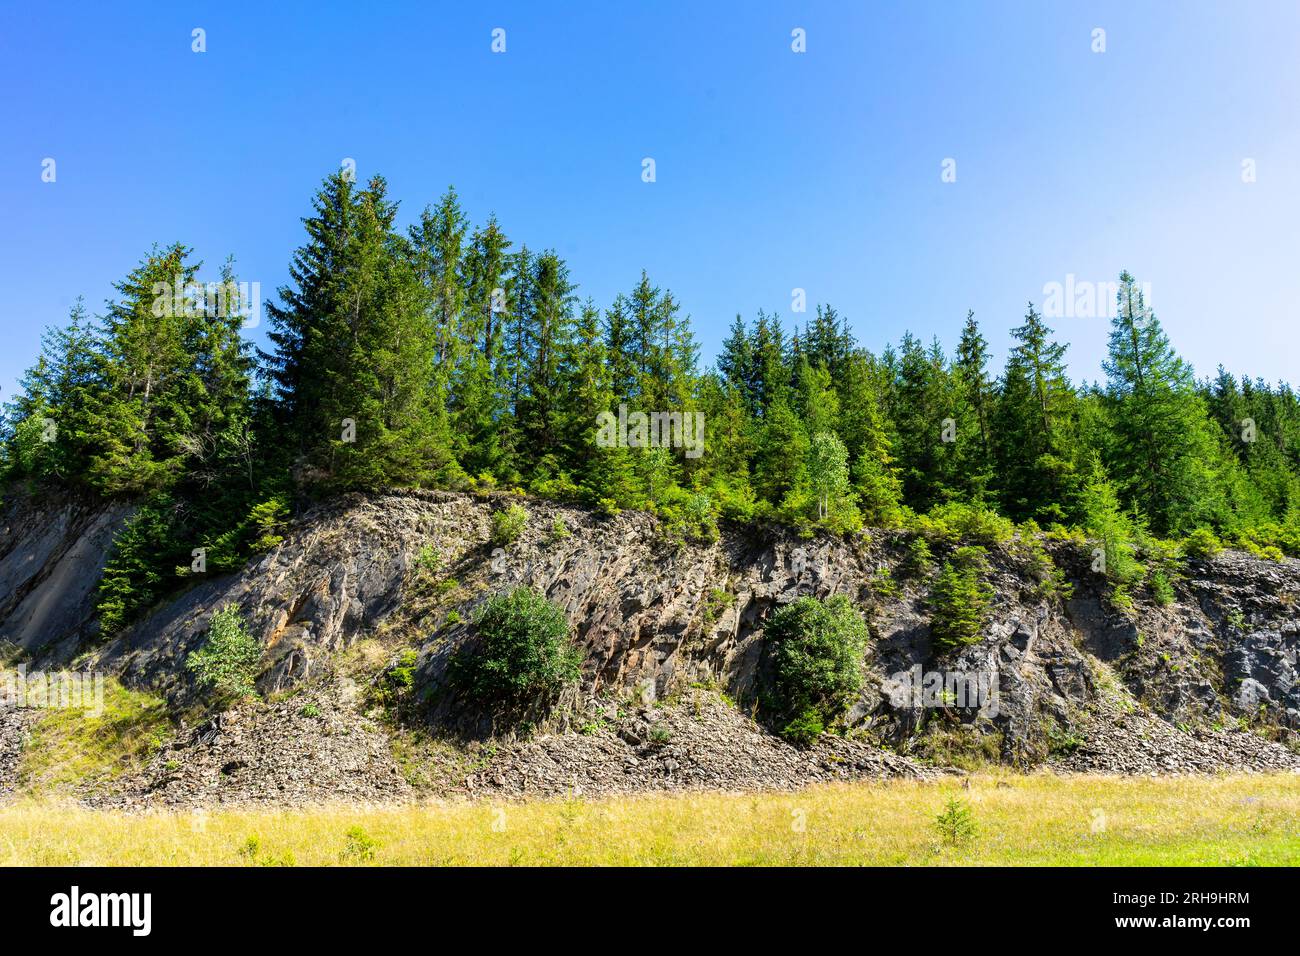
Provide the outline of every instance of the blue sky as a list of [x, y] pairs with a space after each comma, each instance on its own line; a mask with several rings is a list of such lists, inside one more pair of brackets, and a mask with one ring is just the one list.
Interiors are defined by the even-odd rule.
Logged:
[[[953, 344], [968, 307], [975, 310], [1001, 364], [1011, 329], [1049, 282], [1112, 280], [1125, 267], [1150, 285], [1157, 312], [1180, 351], [1205, 375], [1221, 362], [1234, 371], [1293, 381], [1300, 313], [1300, 4], [1289, 2], [951, 3], [250, 3], [20, 4], [0, 7], [0, 213], [7, 242], [0, 260], [0, 399], [10, 396], [46, 325], [61, 322], [78, 293], [97, 311], [117, 280], [156, 242], [186, 241], [206, 263], [208, 276], [231, 254], [241, 278], [261, 282], [264, 298], [283, 282], [314, 188], [345, 157], [355, 158], [359, 177], [384, 173], [407, 221], [454, 183], [476, 222], [495, 212], [515, 244], [554, 248], [568, 259], [581, 293], [604, 305], [646, 270], [690, 312], [706, 358], [711, 360], [732, 316], [768, 309], [792, 321], [792, 288], [849, 316], [861, 342], [876, 350], [908, 330]], [[1099, 378], [1108, 325], [1104, 316], [1053, 318], [1077, 378]], [[191, 29], [206, 30], [207, 52], [191, 52]], [[791, 52], [791, 30], [806, 30], [807, 53]], [[657, 182], [641, 182], [642, 158], [655, 158]], [[506, 30], [506, 53], [493, 54], [491, 31]], [[45, 157], [56, 159], [56, 182], [40, 181]], [[941, 182], [941, 163], [956, 159], [956, 182]], [[1105, 29], [1106, 52], [1093, 53], [1093, 29]], [[1242, 160], [1255, 161], [1256, 182], [1242, 182]]]

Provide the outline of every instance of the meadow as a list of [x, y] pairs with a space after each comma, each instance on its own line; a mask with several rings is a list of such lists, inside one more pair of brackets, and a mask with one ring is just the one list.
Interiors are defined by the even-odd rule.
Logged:
[[130, 812], [95, 810], [49, 801], [25, 800], [0, 809], [0, 865], [307, 866], [356, 865], [448, 866], [877, 865], [1174, 865], [1300, 865], [1300, 777], [1294, 774], [1203, 777], [1128, 778], [990, 773], [928, 782], [894, 781], [821, 786], [797, 792], [752, 794], [694, 793], [508, 803], [456, 801], [392, 807], [330, 805], [306, 809], [230, 809]]

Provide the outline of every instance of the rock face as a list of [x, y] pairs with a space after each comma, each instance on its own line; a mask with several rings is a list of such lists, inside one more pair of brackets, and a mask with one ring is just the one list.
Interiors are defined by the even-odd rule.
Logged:
[[22, 495], [0, 509], [0, 645], [12, 645], [50, 660], [68, 660], [98, 629], [94, 617], [95, 589], [113, 537], [131, 510], [125, 506], [100, 508], [69, 501], [40, 502]]
[[[671, 543], [654, 517], [632, 512], [611, 517], [521, 498], [530, 518], [520, 539], [497, 548], [490, 540], [492, 511], [510, 502], [436, 491], [343, 497], [301, 517], [283, 543], [236, 574], [202, 580], [112, 640], [93, 645], [93, 590], [112, 534], [128, 512], [20, 502], [9, 507], [0, 555], [0, 637], [18, 646], [33, 666], [60, 664], [91, 647], [90, 665], [166, 696], [178, 706], [194, 702], [184, 657], [201, 643], [214, 610], [234, 603], [264, 648], [259, 689], [269, 700], [298, 689], [330, 695], [345, 671], [365, 684], [355, 659], [371, 660], [370, 678], [404, 649], [417, 650], [416, 688], [431, 701], [419, 718], [433, 733], [481, 740], [500, 728], [450, 693], [444, 682], [448, 657], [471, 633], [472, 610], [489, 594], [523, 583], [534, 586], [564, 608], [585, 654], [583, 687], [575, 701], [663, 703], [701, 685], [723, 691], [737, 707], [674, 730], [681, 751], [632, 743], [617, 730], [577, 734], [587, 717], [576, 702], [562, 710], [550, 737], [508, 747], [501, 770], [464, 777], [465, 788], [525, 792], [577, 786], [595, 790], [669, 786], [790, 785], [838, 776], [921, 772], [918, 765], [877, 748], [884, 743], [900, 754], [949, 756], [954, 742], [1008, 763], [1123, 772], [1298, 767], [1300, 757], [1285, 745], [1300, 727], [1297, 649], [1300, 645], [1300, 562], [1273, 563], [1234, 552], [1188, 564], [1168, 607], [1139, 592], [1132, 613], [1117, 612], [1076, 544], [1046, 543], [1073, 590], [1067, 600], [1049, 594], [1022, 543], [991, 547], [989, 579], [997, 596], [983, 642], [940, 654], [930, 644], [926, 572], [908, 570], [904, 533], [803, 539], [782, 530], [727, 528], [709, 545]], [[763, 625], [774, 608], [802, 595], [850, 597], [871, 625], [867, 686], [847, 717], [857, 741], [825, 741], [811, 752], [793, 751], [741, 715], [755, 711], [766, 668]], [[333, 739], [355, 741], [352, 750], [327, 757], [304, 742], [323, 730], [284, 712], [288, 736], [244, 729], [241, 741], [180, 737], [171, 760], [201, 768], [147, 781], [153, 793], [243, 792], [221, 768], [241, 761], [289, 784], [261, 787], [274, 800], [304, 788], [289, 766], [331, 766], [311, 779], [367, 780], [339, 794], [367, 799], [401, 795], [403, 787], [373, 745], [384, 729], [349, 721]], [[707, 739], [771, 773], [743, 773], [717, 756]], [[365, 694], [335, 712], [365, 710]], [[1147, 761], [1154, 734], [1167, 750]], [[654, 772], [621, 769], [646, 758]], [[826, 764], [824, 748], [850, 747]], [[1266, 728], [1275, 743], [1240, 728]], [[230, 756], [254, 747], [264, 756]]]

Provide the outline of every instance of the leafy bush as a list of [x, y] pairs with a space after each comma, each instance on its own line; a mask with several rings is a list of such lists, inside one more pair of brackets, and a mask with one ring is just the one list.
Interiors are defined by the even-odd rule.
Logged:
[[1212, 558], [1222, 550], [1222, 543], [1216, 534], [1208, 528], [1198, 528], [1187, 535], [1182, 544], [1182, 551], [1185, 556], [1205, 559]]
[[1092, 555], [1095, 568], [1103, 573], [1112, 586], [1110, 598], [1112, 604], [1121, 609], [1128, 609], [1132, 604], [1130, 589], [1141, 580], [1145, 570], [1135, 555], [1138, 543], [1146, 535], [1141, 520], [1121, 510], [1115, 489], [1096, 468], [1092, 477], [1086, 486], [1083, 497], [1086, 530], [1092, 538]]
[[781, 735], [788, 741], [798, 747], [807, 747], [814, 743], [825, 731], [825, 724], [821, 715], [814, 709], [810, 708], [801, 712], [785, 724], [781, 731]]
[[491, 539], [492, 543], [503, 546], [514, 542], [521, 535], [528, 520], [528, 513], [523, 507], [517, 504], [511, 504], [506, 509], [494, 512], [491, 517]]
[[869, 638], [866, 624], [846, 596], [836, 595], [823, 602], [810, 597], [800, 598], [778, 610], [767, 624], [766, 635], [774, 651], [775, 702], [772, 709], [786, 722], [783, 731], [789, 739], [806, 742], [820, 732], [820, 726], [839, 716], [850, 699], [860, 691], [864, 680], [863, 661]]
[[907, 522], [911, 529], [923, 535], [933, 543], [949, 544], [964, 542], [986, 545], [992, 545], [1010, 540], [1015, 531], [1014, 523], [987, 507], [976, 503], [950, 502], [932, 508], [925, 516], [912, 516]]
[[187, 656], [186, 667], [195, 672], [197, 684], [231, 696], [246, 696], [255, 693], [254, 683], [261, 654], [261, 648], [255, 639], [247, 633], [237, 607], [229, 603], [213, 614], [205, 644]]
[[943, 566], [932, 587], [929, 600], [932, 611], [931, 624], [932, 639], [936, 648], [947, 649], [980, 642], [988, 617], [988, 611], [993, 592], [982, 576], [986, 565], [984, 548], [972, 547], [959, 548]]
[[435, 574], [442, 563], [442, 556], [439, 550], [430, 543], [425, 543], [416, 556], [414, 564], [419, 574]]
[[394, 661], [385, 669], [372, 686], [371, 691], [373, 702], [383, 707], [399, 706], [408, 700], [415, 683], [415, 676], [419, 660], [419, 651], [414, 648], [407, 648], [402, 650]]
[[340, 855], [341, 861], [347, 864], [367, 863], [374, 860], [379, 843], [360, 826], [352, 826], [346, 833], [346, 844]]
[[1279, 548], [1273, 545], [1266, 545], [1262, 546], [1250, 539], [1245, 539], [1242, 543], [1244, 550], [1256, 557], [1268, 560], [1279, 562], [1284, 560], [1285, 556]]
[[551, 526], [549, 538], [551, 542], [555, 542], [569, 538], [571, 533], [566, 523], [562, 517], [556, 516]]
[[474, 649], [462, 648], [453, 660], [452, 676], [465, 690], [482, 700], [520, 701], [525, 697], [546, 698], [579, 678], [582, 653], [571, 642], [569, 625], [563, 610], [532, 588], [521, 586], [509, 592], [489, 598], [476, 613], [474, 623], [479, 639]]
[[654, 509], [660, 517], [666, 537], [672, 541], [688, 540], [706, 544], [718, 540], [717, 511], [709, 494], [689, 492], [676, 487], [665, 492], [659, 505]]

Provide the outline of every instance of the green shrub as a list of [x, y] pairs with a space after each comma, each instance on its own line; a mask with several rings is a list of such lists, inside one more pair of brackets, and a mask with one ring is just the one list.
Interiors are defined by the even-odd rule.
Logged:
[[1285, 556], [1279, 548], [1273, 545], [1265, 545], [1261, 546], [1252, 540], [1247, 539], [1242, 542], [1244, 550], [1256, 557], [1272, 561], [1280, 562], [1285, 560]]
[[679, 488], [672, 488], [665, 492], [662, 501], [655, 509], [661, 520], [665, 536], [670, 540], [677, 541], [687, 540], [705, 544], [718, 540], [717, 511], [709, 494], [689, 492]]
[[810, 597], [800, 598], [779, 609], [766, 625], [766, 636], [773, 647], [775, 692], [772, 708], [785, 723], [790, 739], [807, 738], [814, 719], [824, 725], [839, 716], [847, 704], [861, 689], [865, 678], [863, 663], [869, 637], [866, 624], [846, 596], [836, 595], [823, 602]]
[[202, 647], [191, 652], [186, 659], [186, 667], [194, 672], [199, 686], [211, 688], [219, 693], [235, 696], [246, 696], [255, 693], [254, 683], [262, 651], [256, 640], [247, 633], [237, 607], [229, 603], [213, 614], [207, 637]]
[[371, 689], [373, 702], [384, 707], [399, 706], [410, 698], [410, 693], [414, 687], [420, 652], [414, 648], [406, 648], [401, 651], [397, 657], [377, 679]]
[[924, 536], [918, 534], [908, 543], [902, 566], [907, 573], [916, 576], [922, 576], [927, 574], [932, 570], [934, 563], [934, 557], [928, 542]]
[[825, 725], [823, 719], [817, 711], [810, 708], [802, 712], [785, 724], [781, 731], [781, 735], [789, 742], [799, 747], [807, 747], [814, 743], [819, 736], [825, 732]]
[[563, 610], [532, 588], [521, 586], [507, 593], [491, 597], [480, 607], [474, 619], [478, 640], [473, 648], [462, 648], [453, 659], [452, 674], [457, 683], [468, 692], [482, 700], [520, 701], [525, 697], [547, 698], [580, 676], [581, 652], [571, 642], [569, 625]]
[[1187, 535], [1181, 546], [1182, 553], [1187, 556], [1204, 559], [1212, 558], [1222, 550], [1222, 543], [1216, 534], [1208, 528], [1198, 528]]
[[1068, 599], [1073, 589], [1066, 579], [1064, 572], [1057, 568], [1046, 548], [1040, 535], [1027, 528], [1023, 528], [1013, 547], [1013, 551], [1025, 562], [1027, 575], [1035, 582], [1037, 595], [1041, 598], [1057, 598]]
[[374, 860], [379, 843], [360, 826], [352, 826], [346, 833], [346, 844], [340, 855], [341, 862], [351, 864], [366, 863]]
[[962, 847], [972, 842], [977, 834], [977, 827], [971, 810], [960, 800], [954, 797], [949, 799], [943, 812], [936, 817], [934, 824], [943, 845], [951, 847]]
[[1084, 525], [1091, 538], [1088, 545], [1094, 568], [1102, 572], [1112, 585], [1110, 600], [1115, 607], [1126, 610], [1132, 606], [1131, 589], [1141, 581], [1145, 570], [1136, 557], [1137, 544], [1145, 537], [1145, 530], [1140, 519], [1122, 510], [1115, 489], [1102, 475], [1098, 465], [1085, 488], [1083, 499], [1085, 515]]
[[566, 523], [562, 517], [558, 516], [553, 521], [550, 531], [550, 541], [555, 542], [569, 538], [571, 533]]
[[517, 504], [511, 504], [507, 508], [493, 513], [491, 517], [491, 543], [502, 546], [512, 543], [520, 537], [528, 521], [528, 513], [523, 507]]
[[1160, 570], [1156, 570], [1150, 575], [1148, 586], [1155, 603], [1160, 606], [1167, 606], [1173, 603], [1175, 599], [1175, 592], [1166, 574]]
[[949, 544], [964, 542], [987, 545], [997, 544], [1011, 539], [1015, 531], [1014, 523], [987, 507], [976, 503], [949, 502], [932, 508], [925, 516], [915, 516], [908, 521], [911, 528], [935, 543]]
[[720, 617], [724, 610], [734, 605], [736, 599], [735, 595], [727, 591], [715, 588], [710, 590], [703, 601], [703, 621], [704, 627], [711, 627]]
[[945, 562], [931, 589], [929, 601], [932, 612], [931, 633], [935, 647], [942, 650], [977, 643], [983, 638], [983, 631], [988, 619], [988, 611], [993, 592], [982, 576], [986, 566], [984, 549], [977, 547], [958, 548], [949, 561]]
[[426, 542], [420, 549], [414, 563], [418, 573], [433, 574], [438, 570], [442, 563], [442, 557], [440, 551], [431, 544]]

